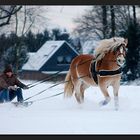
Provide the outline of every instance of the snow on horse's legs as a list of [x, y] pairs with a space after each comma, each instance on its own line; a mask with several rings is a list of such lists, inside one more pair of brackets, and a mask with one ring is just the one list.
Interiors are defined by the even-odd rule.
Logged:
[[118, 96], [114, 96], [114, 105], [116, 112], [119, 108], [119, 101]]
[[111, 100], [110, 97], [106, 97], [105, 100], [102, 101], [98, 104], [101, 106], [107, 105], [110, 101]]

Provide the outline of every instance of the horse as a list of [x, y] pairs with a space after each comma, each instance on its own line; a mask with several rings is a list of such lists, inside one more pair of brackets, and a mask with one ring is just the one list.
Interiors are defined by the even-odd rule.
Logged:
[[99, 42], [99, 46], [95, 48], [94, 54], [81, 54], [75, 57], [71, 62], [70, 67], [67, 74], [65, 78], [66, 83], [65, 81], [64, 88], [64, 98], [66, 97], [70, 97], [74, 94], [77, 101], [80, 104], [84, 102], [84, 94], [85, 90], [91, 86], [94, 86], [99, 87], [104, 96], [105, 99], [99, 102], [100, 107], [101, 106], [106, 105], [110, 102], [111, 98], [107, 90], [108, 87], [111, 86], [113, 87], [114, 103], [115, 110], [118, 110], [119, 106], [119, 101], [118, 94], [122, 72], [122, 67], [124, 66], [126, 57], [126, 53], [128, 41], [127, 39], [120, 37], [112, 37], [114, 38], [104, 39]]

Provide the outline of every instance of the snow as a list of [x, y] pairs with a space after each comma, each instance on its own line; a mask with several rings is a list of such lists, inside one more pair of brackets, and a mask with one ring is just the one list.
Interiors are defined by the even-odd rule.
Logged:
[[65, 41], [47, 41], [35, 54], [36, 55], [32, 55], [29, 59], [28, 62], [24, 65], [22, 69], [25, 70], [39, 70], [42, 65], [58, 50], [62, 45], [64, 42]]
[[[0, 134], [140, 134], [140, 95], [139, 90], [140, 92], [140, 86], [132, 85], [121, 85], [119, 92], [119, 98], [120, 106], [118, 111], [114, 111], [114, 105], [112, 88], [109, 86], [109, 92], [112, 99], [108, 105], [101, 107], [99, 106], [99, 102], [104, 99], [102, 94], [98, 87], [90, 87], [86, 90], [85, 97], [85, 102], [80, 105], [75, 100], [74, 96], [70, 98], [66, 99], [63, 98], [63, 94], [51, 98], [47, 98], [39, 101], [38, 99], [51, 96], [59, 93], [63, 91], [64, 84], [61, 84], [57, 86], [49, 89], [37, 96], [30, 99], [31, 100], [37, 100], [32, 105], [27, 108], [23, 107], [16, 108], [10, 103], [0, 104], [0, 115], [1, 121], [0, 130]], [[25, 99], [42, 91], [59, 82], [54, 83], [52, 82], [46, 82], [27, 90], [23, 90], [24, 99]], [[27, 84], [34, 82], [35, 81], [22, 81]]]
[[46, 41], [46, 43], [44, 43], [44, 44], [36, 53], [30, 54], [29, 60], [23, 65], [22, 70], [33, 70], [37, 71], [51, 58], [60, 47], [63, 47], [61, 46], [65, 43], [67, 43], [70, 48], [77, 54], [79, 53], [77, 52], [76, 52], [70, 44], [65, 41]]

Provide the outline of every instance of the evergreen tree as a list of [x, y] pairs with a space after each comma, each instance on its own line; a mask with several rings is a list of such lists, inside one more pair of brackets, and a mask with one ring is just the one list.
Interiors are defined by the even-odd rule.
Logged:
[[27, 46], [29, 52], [35, 52], [36, 51], [36, 47], [35, 42], [36, 44], [35, 39], [36, 41], [35, 36], [30, 30], [26, 36], [24, 41], [26, 46]]
[[127, 78], [124, 80], [133, 80], [139, 77], [140, 75], [140, 73], [138, 69], [138, 65], [140, 60], [140, 54], [139, 56], [140, 48], [140, 37], [139, 39], [140, 33], [140, 25], [137, 23], [135, 23], [131, 21], [129, 26], [128, 27], [128, 28], [124, 34], [123, 32], [123, 36], [127, 38], [128, 38], [128, 50], [126, 56], [126, 64], [124, 68], [124, 72], [125, 76], [123, 77]]
[[[15, 46], [11, 46], [3, 55], [2, 59], [4, 63], [4, 65], [11, 64], [13, 67], [13, 69], [16, 73], [17, 71], [17, 69], [20, 70], [23, 65], [27, 60], [28, 59], [27, 54], [27, 47], [25, 45], [21, 45], [19, 51], [18, 49], [18, 53], [16, 48]], [[18, 68], [17, 67], [16, 64], [18, 64]], [[15, 63], [16, 62], [18, 63]]]
[[57, 28], [53, 29], [52, 30], [52, 39], [55, 40], [60, 40], [60, 38], [61, 30]]

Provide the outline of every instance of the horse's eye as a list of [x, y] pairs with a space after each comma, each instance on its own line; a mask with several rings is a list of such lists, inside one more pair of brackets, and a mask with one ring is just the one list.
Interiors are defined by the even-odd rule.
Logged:
[[114, 49], [115, 52], [119, 50], [121, 46], [117, 46], [119, 47], [116, 47], [115, 51]]

